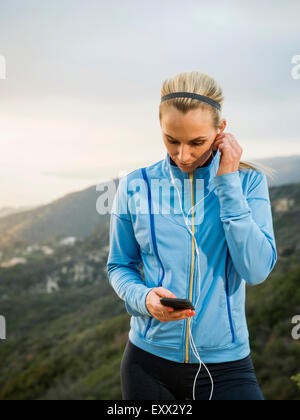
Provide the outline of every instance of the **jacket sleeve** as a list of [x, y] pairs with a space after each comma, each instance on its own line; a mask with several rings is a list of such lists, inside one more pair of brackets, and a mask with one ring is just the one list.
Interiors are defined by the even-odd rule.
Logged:
[[130, 315], [137, 316], [151, 316], [146, 306], [146, 298], [148, 294], [153, 288], [148, 288], [144, 283], [140, 269], [138, 267], [142, 260], [139, 251], [139, 246], [135, 237], [132, 223], [127, 204], [127, 187], [126, 176], [120, 180], [117, 192], [115, 196], [111, 212], [110, 226], [109, 253], [107, 267], [109, 282], [119, 297], [125, 301], [126, 310]]
[[277, 260], [277, 253], [274, 232], [270, 200], [266, 175], [258, 170], [251, 170], [249, 177], [246, 198], [243, 193], [242, 185], [238, 171], [220, 175], [215, 177], [220, 206], [220, 216], [223, 226], [229, 250], [235, 269], [246, 282], [253, 285], [263, 282], [268, 276], [274, 267]]

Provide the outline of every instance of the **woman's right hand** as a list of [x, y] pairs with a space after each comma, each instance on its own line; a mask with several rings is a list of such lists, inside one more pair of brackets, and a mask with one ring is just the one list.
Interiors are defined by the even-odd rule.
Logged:
[[151, 315], [157, 319], [162, 322], [166, 322], [179, 320], [183, 319], [188, 318], [195, 315], [195, 311], [189, 310], [174, 310], [174, 308], [168, 307], [161, 304], [160, 299], [162, 297], [173, 298], [177, 298], [174, 294], [168, 290], [162, 287], [152, 289], [147, 295], [146, 304], [147, 308]]

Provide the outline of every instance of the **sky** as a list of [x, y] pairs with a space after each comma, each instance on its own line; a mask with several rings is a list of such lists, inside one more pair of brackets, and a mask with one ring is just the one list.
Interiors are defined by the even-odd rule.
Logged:
[[0, 206], [33, 206], [46, 204], [70, 192], [77, 191], [159, 161], [166, 156], [158, 115], [161, 85], [165, 79], [183, 71], [199, 70], [209, 74], [221, 85], [225, 96], [223, 115], [227, 122], [226, 132], [232, 133], [243, 148], [242, 160], [280, 156], [300, 155], [300, 138], [298, 124], [300, 105], [300, 71], [294, 71], [298, 55], [300, 63], [299, 27], [300, 1], [256, 0], [245, 2], [234, 0], [207, 2], [196, 0], [181, 1], [171, 0], [144, 2], [133, 0], [108, 2], [100, 0], [55, 0], [49, 1], [31, 0], [0, 1]]

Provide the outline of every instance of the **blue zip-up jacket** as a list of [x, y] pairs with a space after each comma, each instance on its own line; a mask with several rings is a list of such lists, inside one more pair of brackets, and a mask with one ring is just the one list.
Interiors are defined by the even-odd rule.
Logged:
[[[148, 167], [135, 170], [120, 180], [111, 211], [110, 230], [110, 247], [107, 265], [109, 282], [119, 297], [125, 301], [126, 310], [131, 316], [129, 338], [133, 344], [153, 354], [176, 362], [199, 363], [189, 343], [189, 327], [201, 360], [205, 363], [219, 363], [241, 359], [250, 354], [249, 337], [245, 314], [245, 286], [261, 284], [269, 275], [277, 260], [277, 256], [267, 179], [265, 174], [253, 169], [241, 170], [216, 176], [220, 160], [220, 153], [218, 149], [208, 166], [197, 167], [193, 173], [185, 173], [172, 163], [172, 172], [179, 190], [185, 215], [195, 236], [200, 258], [200, 280], [198, 272], [198, 261], [193, 239], [185, 223], [180, 208], [178, 195], [171, 182], [168, 157]], [[189, 298], [194, 305], [199, 298], [194, 318], [176, 321], [161, 322], [151, 315], [146, 306], [146, 297], [152, 289], [161, 286], [169, 290], [179, 298]], [[188, 212], [200, 199], [204, 198], [192, 211]], [[139, 267], [142, 262], [144, 278]], [[199, 279], [201, 288], [199, 297]]]

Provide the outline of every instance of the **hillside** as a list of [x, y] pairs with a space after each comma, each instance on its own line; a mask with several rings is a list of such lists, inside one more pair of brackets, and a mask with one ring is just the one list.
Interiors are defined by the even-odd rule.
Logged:
[[276, 231], [276, 244], [279, 255], [284, 256], [298, 256], [300, 249], [300, 183], [296, 184], [289, 184], [278, 187], [273, 187], [269, 189], [272, 209], [274, 228]]
[[[50, 243], [59, 236], [74, 236], [80, 239], [84, 239], [91, 234], [97, 226], [109, 222], [110, 214], [100, 215], [96, 210], [96, 203], [100, 193], [96, 190], [96, 186], [77, 192], [71, 193], [47, 205], [40, 206], [33, 209], [13, 214], [0, 218], [0, 252], [7, 248], [18, 247], [22, 248], [26, 245], [31, 245], [36, 243], [45, 242]], [[114, 180], [117, 189], [119, 180]]]

